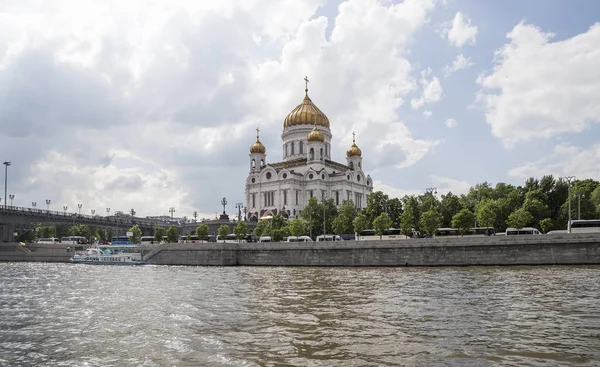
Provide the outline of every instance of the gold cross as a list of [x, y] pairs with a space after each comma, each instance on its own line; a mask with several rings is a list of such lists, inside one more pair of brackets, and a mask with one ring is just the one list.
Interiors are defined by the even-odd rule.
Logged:
[[353, 136], [353, 144], [355, 144], [355, 134], [354, 130], [352, 134]]
[[308, 83], [309, 81], [306, 75], [304, 79], [305, 83], [305, 89], [307, 92], [308, 88]]
[[256, 128], [257, 136], [257, 141], [259, 138], [259, 131], [260, 131], [259, 127]]

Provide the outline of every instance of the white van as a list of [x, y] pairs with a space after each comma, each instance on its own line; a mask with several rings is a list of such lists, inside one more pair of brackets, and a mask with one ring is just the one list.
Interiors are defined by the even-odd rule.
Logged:
[[518, 230], [514, 228], [507, 228], [506, 233], [506, 235], [541, 235], [541, 233], [538, 229], [531, 227], [525, 227]]
[[154, 241], [154, 236], [142, 236], [140, 240], [140, 243], [144, 245], [149, 244], [154, 244], [155, 240]]
[[318, 242], [325, 241], [343, 241], [343, 239], [338, 235], [321, 235], [316, 237], [316, 241]]
[[53, 238], [53, 237], [51, 238], [39, 238], [36, 243], [43, 244], [56, 244], [60, 243], [60, 240], [57, 238]]
[[285, 242], [312, 242], [312, 239], [308, 236], [297, 236], [299, 237], [293, 236], [289, 236]]
[[272, 242], [271, 237], [269, 236], [264, 236], [260, 237], [259, 241], [260, 243], [267, 242]]

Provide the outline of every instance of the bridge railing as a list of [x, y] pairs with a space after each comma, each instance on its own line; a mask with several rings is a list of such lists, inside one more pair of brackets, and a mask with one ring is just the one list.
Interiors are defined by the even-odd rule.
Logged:
[[55, 218], [59, 217], [62, 220], [70, 219], [81, 222], [105, 223], [126, 224], [137, 224], [144, 227], [167, 226], [177, 223], [166, 222], [153, 220], [149, 220], [145, 218], [141, 218], [121, 216], [112, 216], [91, 215], [75, 213], [63, 211], [58, 211], [43, 209], [22, 207], [6, 205], [0, 205], [0, 210], [3, 214], [26, 215]]

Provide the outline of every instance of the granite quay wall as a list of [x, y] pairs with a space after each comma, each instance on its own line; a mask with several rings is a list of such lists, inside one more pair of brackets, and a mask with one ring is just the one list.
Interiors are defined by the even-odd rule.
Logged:
[[458, 266], [481, 265], [553, 265], [600, 264], [600, 234], [573, 234], [569, 235], [534, 236], [499, 236], [472, 238], [419, 239], [388, 241], [352, 241], [320, 243], [239, 243], [164, 244], [146, 253], [145, 259], [152, 264], [177, 265], [207, 265], [230, 266], [236, 265], [255, 266]]
[[70, 253], [67, 248], [68, 246], [57, 244], [30, 244], [22, 246], [18, 243], [0, 243], [0, 261], [18, 261], [41, 262], [70, 262]]

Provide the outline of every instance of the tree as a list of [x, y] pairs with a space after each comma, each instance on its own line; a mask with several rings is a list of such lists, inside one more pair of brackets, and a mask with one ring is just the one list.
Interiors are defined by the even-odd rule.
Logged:
[[484, 198], [477, 207], [476, 213], [477, 221], [480, 227], [494, 227], [496, 221], [497, 213], [497, 208], [495, 200], [488, 198]]
[[288, 221], [288, 225], [289, 231], [291, 236], [295, 236], [298, 237], [306, 234], [306, 222], [302, 219], [296, 219]]
[[518, 230], [522, 229], [532, 222], [533, 216], [525, 209], [521, 208], [516, 210], [510, 214], [507, 220], [507, 225]]
[[178, 237], [177, 228], [175, 225], [171, 225], [167, 230], [166, 232], [167, 240], [168, 243], [177, 243], [178, 241]]
[[379, 216], [383, 213], [386, 213], [389, 197], [381, 191], [376, 191], [367, 196], [367, 204], [365, 208], [363, 213], [366, 217], [368, 221], [368, 226], [373, 226], [373, 221]]
[[453, 216], [459, 212], [462, 208], [461, 206], [459, 197], [455, 195], [450, 192], [447, 194], [441, 196], [440, 208], [440, 212], [442, 216], [442, 222], [441, 227], [451, 227], [451, 223]]
[[234, 232], [238, 241], [240, 241], [246, 237], [248, 228], [247, 223], [244, 221], [240, 221], [234, 228]]
[[404, 211], [401, 216], [400, 221], [400, 229], [402, 233], [408, 237], [412, 237], [413, 231], [416, 226], [415, 219], [415, 208], [413, 203], [407, 200], [405, 203]]
[[349, 200], [345, 200], [342, 204], [339, 209], [338, 215], [334, 219], [332, 223], [334, 233], [339, 235], [353, 233], [353, 227], [352, 222], [356, 215], [355, 216], [356, 209], [353, 202]]
[[600, 217], [600, 186], [599, 186], [591, 193], [590, 198], [590, 200], [595, 207], [596, 209], [596, 217]]
[[142, 234], [142, 232], [138, 225], [136, 224], [129, 229], [129, 232], [132, 232], [132, 236], [129, 237], [129, 239], [132, 243], [136, 244], [140, 243]]
[[301, 216], [306, 222], [311, 236], [316, 236], [322, 232], [323, 228], [323, 209], [319, 204], [315, 196], [309, 198], [308, 202], [305, 208], [301, 211]]
[[360, 214], [354, 218], [352, 222], [353, 226], [353, 228], [358, 237], [357, 240], [360, 239], [360, 233], [366, 229], [367, 229], [368, 224], [368, 220], [365, 215], [361, 214]]
[[548, 231], [552, 229], [553, 223], [552, 225], [552, 221], [550, 218], [546, 218], [544, 219], [543, 219], [539, 222], [540, 228], [541, 229], [543, 233], [547, 233]]
[[432, 236], [436, 233], [440, 225], [442, 220], [442, 216], [438, 211], [434, 209], [430, 209], [422, 214], [420, 220], [421, 228], [428, 234]]
[[218, 229], [218, 234], [220, 238], [224, 243], [226, 238], [229, 233], [229, 226], [225, 225], [221, 225]]
[[392, 221], [386, 213], [381, 213], [373, 222], [373, 230], [374, 228], [376, 234], [380, 236], [380, 240], [381, 239], [385, 231], [390, 228]]
[[268, 222], [264, 220], [260, 220], [254, 230], [254, 232], [257, 237], [261, 237], [262, 235], [266, 233], [270, 226]]
[[196, 229], [196, 235], [200, 241], [207, 241], [208, 239], [209, 233], [209, 229], [208, 225], [204, 224], [200, 224]]
[[452, 227], [459, 229], [463, 235], [469, 232], [473, 227], [475, 219], [473, 212], [468, 209], [463, 209], [453, 217], [452, 222]]
[[154, 228], [154, 241], [158, 243], [161, 243], [166, 235], [166, 231], [164, 227], [162, 227], [158, 226]]
[[387, 207], [387, 213], [392, 221], [391, 228], [400, 228], [400, 218], [403, 212], [402, 207], [402, 201], [398, 198], [392, 198], [388, 200]]

